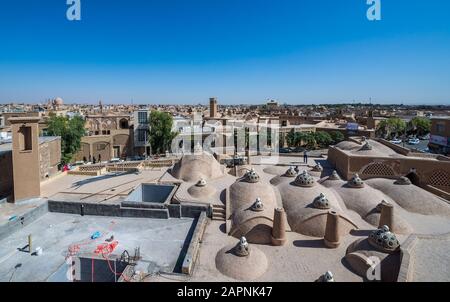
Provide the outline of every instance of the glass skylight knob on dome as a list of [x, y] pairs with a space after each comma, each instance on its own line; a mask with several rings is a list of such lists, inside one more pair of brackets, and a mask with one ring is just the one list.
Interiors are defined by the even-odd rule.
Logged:
[[260, 212], [264, 210], [264, 206], [262, 202], [261, 198], [258, 197], [253, 205], [252, 204], [251, 210], [258, 212]]
[[243, 236], [238, 243], [235, 248], [235, 254], [240, 257], [245, 257], [249, 255], [250, 253], [249, 245], [245, 237]]
[[318, 281], [319, 282], [335, 282], [334, 277], [332, 272], [328, 271], [326, 273], [321, 276], [320, 277], [316, 282]]
[[315, 185], [315, 180], [306, 170], [299, 174], [294, 182], [295, 185], [303, 187], [311, 187]]
[[331, 180], [339, 180], [341, 179], [337, 171], [335, 170], [334, 169], [331, 175], [330, 175], [328, 179]]
[[205, 187], [207, 184], [206, 180], [203, 178], [202, 178], [197, 182], [196, 186], [199, 187]]
[[314, 208], [321, 209], [330, 209], [330, 205], [328, 200], [324, 194], [322, 193], [320, 193], [320, 195], [314, 199], [313, 204]]
[[362, 146], [360, 150], [366, 151], [368, 150], [372, 150], [372, 145], [367, 141], [366, 141], [363, 146]]
[[406, 177], [402, 176], [404, 177], [401, 177], [394, 182], [394, 184], [399, 185], [411, 185], [412, 183], [410, 179]]
[[297, 172], [293, 166], [290, 166], [292, 167], [288, 167], [290, 168], [286, 171], [285, 176], [290, 177], [295, 177], [297, 176]]
[[364, 183], [361, 178], [360, 178], [358, 174], [356, 174], [348, 181], [348, 185], [353, 188], [360, 188], [364, 187]]
[[400, 248], [400, 244], [395, 234], [391, 232], [388, 226], [385, 225], [377, 230], [373, 231], [370, 235], [368, 239], [369, 243], [378, 250], [389, 253], [395, 252]]
[[315, 167], [314, 166], [313, 171], [318, 172], [322, 172], [323, 170], [323, 168], [321, 164], [319, 163], [317, 163]]
[[247, 172], [245, 178], [247, 182], [251, 183], [255, 183], [259, 182], [260, 178], [259, 176], [253, 168], [251, 170]]

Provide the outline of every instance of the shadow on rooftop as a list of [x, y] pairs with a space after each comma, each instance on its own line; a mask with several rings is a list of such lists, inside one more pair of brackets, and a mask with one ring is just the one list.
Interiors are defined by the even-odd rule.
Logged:
[[350, 231], [350, 234], [354, 236], [368, 237], [371, 233], [374, 230], [356, 230], [354, 229]]
[[314, 240], [295, 240], [293, 243], [293, 245], [297, 247], [310, 248], [324, 248], [325, 246], [323, 242], [323, 239], [318, 239]]
[[125, 173], [115, 174], [109, 174], [101, 176], [93, 177], [86, 179], [78, 181], [72, 184], [72, 188], [74, 188], [76, 187], [77, 189], [84, 185], [85, 185], [99, 181], [105, 180], [107, 179], [114, 178], [126, 175], [126, 174], [130, 174], [127, 172], [123, 172]]

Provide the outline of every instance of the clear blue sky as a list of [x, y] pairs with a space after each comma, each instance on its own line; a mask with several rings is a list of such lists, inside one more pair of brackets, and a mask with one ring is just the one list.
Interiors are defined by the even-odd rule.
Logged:
[[261, 103], [270, 97], [292, 104], [352, 101], [367, 101], [370, 97], [376, 103], [401, 103], [450, 104], [450, 0], [382, 0], [382, 22], [369, 22], [366, 17], [366, 0], [93, 0], [82, 0], [81, 22], [69, 22], [66, 18], [66, 0], [0, 0], [0, 102], [41, 102], [60, 95], [66, 102], [94, 103], [101, 99], [106, 103], [128, 103], [133, 99], [134, 103], [206, 103], [209, 96], [217, 96], [220, 103]]

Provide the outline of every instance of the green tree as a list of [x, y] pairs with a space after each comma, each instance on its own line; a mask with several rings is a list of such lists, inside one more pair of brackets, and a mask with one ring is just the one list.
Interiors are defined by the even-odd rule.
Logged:
[[80, 116], [76, 116], [71, 119], [65, 116], [56, 116], [55, 114], [51, 114], [48, 123], [47, 135], [52, 136], [61, 136], [61, 160], [62, 164], [70, 163], [75, 155], [80, 149], [81, 145], [81, 139], [85, 134], [85, 120]]
[[391, 139], [397, 136], [399, 136], [403, 135], [406, 129], [406, 122], [401, 119], [396, 117], [393, 117], [386, 120], [381, 121], [378, 125], [376, 131], [377, 135], [383, 137], [387, 139]]
[[416, 117], [414, 118], [408, 122], [407, 127], [409, 131], [413, 134], [420, 136], [426, 135], [426, 134], [430, 133], [431, 129], [431, 122], [428, 118], [420, 117]]
[[334, 144], [336, 144], [345, 140], [345, 136], [339, 131], [332, 131], [331, 133], [330, 131], [330, 135], [332, 139]]
[[319, 131], [314, 133], [314, 138], [316, 142], [316, 143], [319, 147], [323, 148], [327, 147], [333, 143], [333, 140], [330, 134], [326, 132], [322, 131]]
[[296, 132], [295, 134], [294, 129], [290, 129], [292, 130], [286, 135], [286, 142], [288, 146], [289, 147], [293, 147], [295, 146], [296, 138]]
[[152, 111], [150, 115], [150, 121], [149, 128], [150, 126], [149, 136], [149, 140], [151, 148], [153, 154], [161, 154], [169, 151], [173, 140], [179, 133], [172, 131], [173, 123], [173, 117], [169, 113], [158, 111]]

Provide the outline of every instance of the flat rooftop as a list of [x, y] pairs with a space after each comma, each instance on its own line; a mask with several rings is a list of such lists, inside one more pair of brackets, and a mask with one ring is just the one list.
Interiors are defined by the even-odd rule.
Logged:
[[[138, 264], [141, 271], [172, 273], [177, 268], [184, 257], [183, 253], [190, 238], [190, 232], [195, 220], [189, 218], [177, 219], [153, 219], [85, 216], [56, 213], [47, 213], [32, 223], [0, 241], [0, 282], [17, 281], [31, 282], [38, 281], [64, 281], [65, 272], [67, 272], [65, 259], [70, 246], [78, 246], [83, 255], [90, 254], [94, 255], [96, 247], [112, 236], [118, 241], [118, 245], [112, 254], [120, 256], [125, 249], [133, 256], [135, 248], [139, 247], [142, 259]], [[39, 256], [32, 256], [29, 252], [19, 250], [28, 244], [28, 234], [32, 234], [33, 250], [40, 246], [43, 250], [43, 254]], [[92, 240], [91, 235], [98, 231], [102, 234], [98, 239]]]
[[56, 177], [41, 185], [41, 196], [53, 200], [78, 202], [76, 201], [109, 204], [115, 204], [119, 203], [127, 197], [127, 195], [142, 183], [148, 183], [157, 182], [167, 169], [153, 169], [143, 170], [139, 173], [110, 173], [98, 176], [67, 175], [63, 175]]

